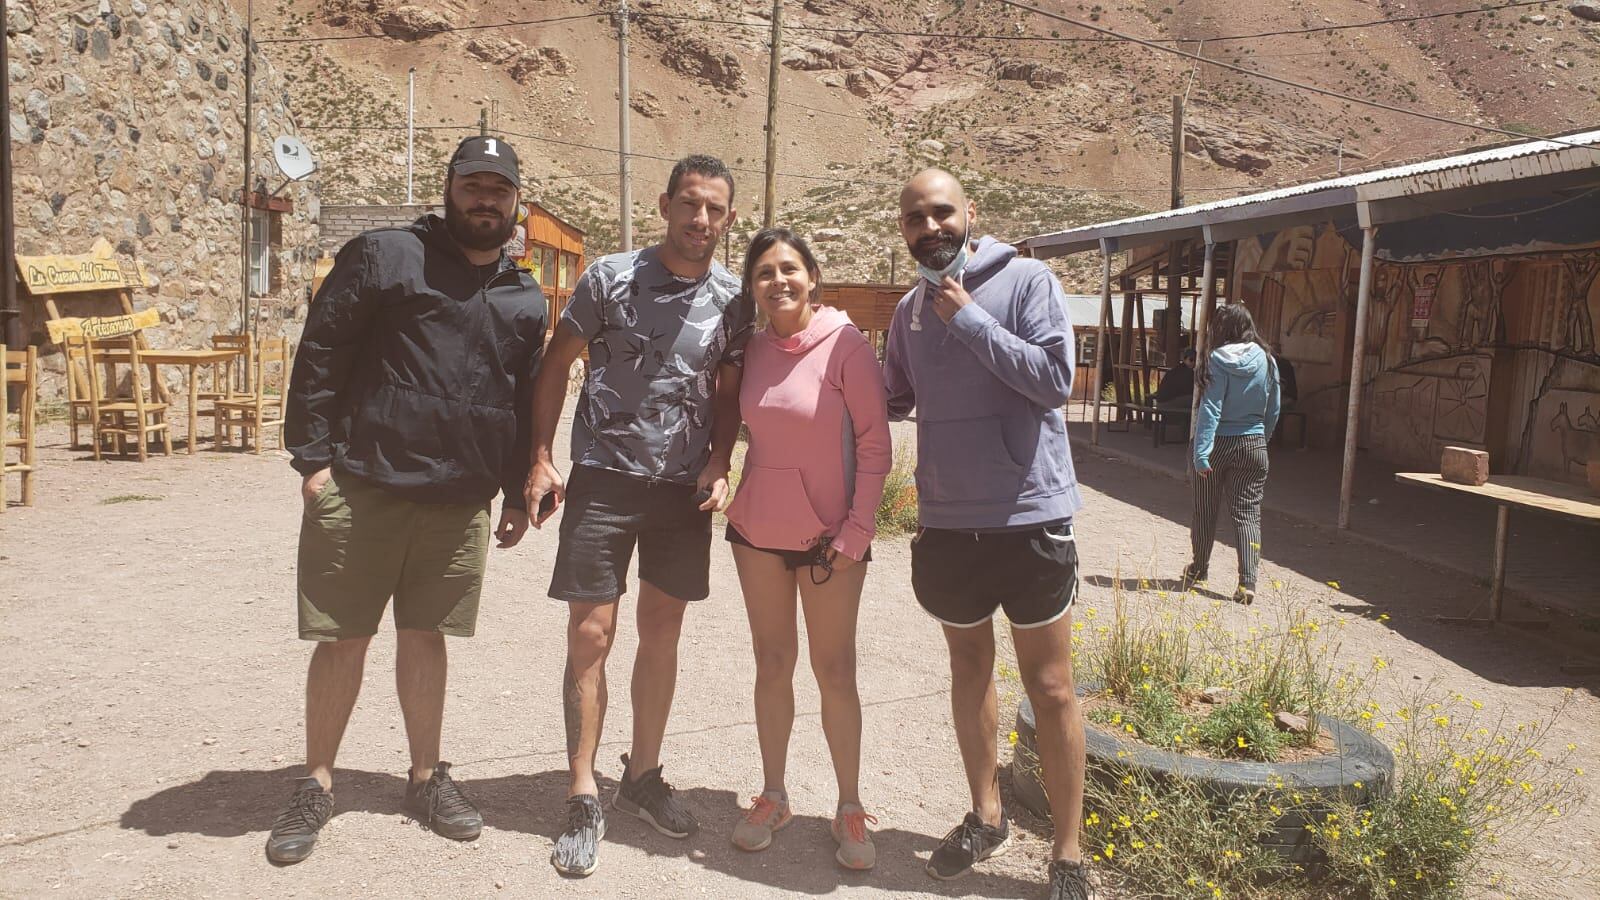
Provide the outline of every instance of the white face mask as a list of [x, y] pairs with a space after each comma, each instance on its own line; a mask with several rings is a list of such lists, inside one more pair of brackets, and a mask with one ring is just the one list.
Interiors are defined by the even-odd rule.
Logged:
[[954, 277], [964, 269], [970, 260], [970, 220], [964, 211], [963, 238], [958, 252], [948, 265], [940, 270], [935, 270], [919, 263], [917, 267], [920, 276], [936, 286], [941, 284], [944, 277], [949, 276]]

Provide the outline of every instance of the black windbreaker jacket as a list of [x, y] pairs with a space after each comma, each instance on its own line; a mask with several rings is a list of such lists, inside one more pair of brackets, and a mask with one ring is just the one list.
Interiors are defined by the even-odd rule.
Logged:
[[527, 271], [506, 266], [490, 277], [466, 259], [438, 217], [428, 214], [409, 227], [369, 230], [345, 244], [310, 307], [288, 392], [287, 438], [295, 469], [305, 475], [331, 466], [413, 501], [429, 503], [483, 503], [503, 489], [506, 507], [525, 508], [523, 487], [530, 465], [533, 382], [542, 358], [548, 310], [539, 286]]

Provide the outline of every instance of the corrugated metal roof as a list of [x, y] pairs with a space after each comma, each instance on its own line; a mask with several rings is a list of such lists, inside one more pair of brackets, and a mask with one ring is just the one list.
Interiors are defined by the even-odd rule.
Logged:
[[[1071, 323], [1076, 330], [1092, 329], [1098, 325], [1102, 300], [1101, 295], [1067, 294], [1066, 298]], [[1146, 293], [1145, 308], [1146, 328], [1154, 327], [1154, 310], [1166, 308], [1165, 296]], [[1193, 305], [1183, 301], [1180, 305], [1180, 319], [1183, 330], [1188, 331], [1193, 327], [1192, 315]], [[1113, 327], [1120, 327], [1121, 294], [1113, 296]]]
[[[1466, 169], [1484, 164], [1581, 148], [1600, 147], [1600, 129], [1553, 139], [1544, 139], [1512, 144], [1400, 166], [1349, 175], [1137, 216], [1030, 237], [1018, 243], [1026, 246], [1066, 244], [1076, 243], [1088, 238], [1105, 236], [1109, 230], [1127, 233], [1159, 229], [1140, 229], [1141, 225], [1160, 225], [1175, 219], [1204, 220], [1207, 213], [1270, 204], [1274, 201], [1326, 192], [1348, 192], [1363, 186], [1454, 170]], [[1596, 153], [1593, 167], [1600, 167], [1600, 153]], [[1270, 215], [1274, 211], [1264, 208], [1262, 215]], [[1430, 185], [1417, 192], [1438, 188]]]

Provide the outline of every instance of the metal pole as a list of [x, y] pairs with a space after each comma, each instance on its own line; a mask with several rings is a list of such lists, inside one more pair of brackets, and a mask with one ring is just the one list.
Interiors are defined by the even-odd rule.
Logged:
[[[0, 268], [0, 316], [4, 317], [4, 343], [13, 348], [22, 348], [24, 337], [16, 295], [15, 256], [15, 230], [14, 226], [11, 146], [12, 142], [9, 89], [9, 77], [0, 77], [0, 256], [4, 256]], [[0, 35], [0, 75], [9, 75], [8, 41]], [[0, 0], [0, 21], [5, 20], [7, 3]]]
[[[243, 182], [240, 200], [241, 218], [241, 309], [240, 334], [255, 333], [255, 324], [250, 315], [250, 301], [251, 295], [250, 272], [253, 169], [253, 0], [248, 0], [244, 33], [244, 102], [242, 156], [243, 162]], [[243, 388], [251, 391], [251, 366], [248, 361], [241, 367]]]
[[764, 195], [763, 221], [765, 227], [773, 227], [776, 212], [777, 112], [782, 34], [782, 0], [773, 0], [773, 5], [770, 47], [766, 128], [765, 190]]
[[632, 251], [632, 223], [630, 169], [631, 155], [629, 117], [629, 88], [628, 11], [627, 0], [619, 0], [618, 16], [619, 106], [619, 148], [618, 153], [619, 179], [620, 251], [626, 252]]
[[897, 270], [897, 256], [894, 246], [889, 247], [889, 284], [893, 286], [896, 282]]
[[1111, 252], [1108, 239], [1103, 238], [1099, 240], [1102, 257], [1102, 298], [1101, 309], [1096, 336], [1096, 351], [1094, 355], [1094, 373], [1091, 383], [1093, 387], [1093, 416], [1091, 428], [1091, 442], [1097, 446], [1100, 421], [1101, 394], [1103, 389], [1102, 377], [1105, 346], [1105, 333], [1110, 314], [1111, 294]]
[[414, 164], [414, 98], [415, 66], [408, 68], [407, 134], [406, 155], [406, 202], [408, 206], [414, 203], [414, 184], [413, 180]]
[[480, 132], [480, 136], [487, 136], [488, 132], [488, 111], [486, 107], [480, 107], [479, 128]]
[[1182, 188], [1183, 184], [1183, 167], [1182, 163], [1184, 134], [1184, 112], [1182, 98], [1176, 94], [1171, 97], [1172, 127], [1170, 157], [1171, 172], [1170, 177], [1171, 192], [1170, 197], [1170, 205], [1174, 210], [1183, 206]]
[[[1214, 274], [1215, 244], [1209, 225], [1203, 228], [1205, 243], [1201, 290], [1196, 313], [1194, 329], [1197, 368], [1207, 362], [1209, 352], [1208, 329], [1210, 312], [1214, 302]], [[1191, 400], [1190, 431], [1190, 446], [1193, 447], [1196, 433], [1201, 390], [1200, 380], [1196, 378]], [[1186, 476], [1194, 469], [1194, 455], [1192, 451], [1187, 455]]]
[[1345, 436], [1337, 527], [1342, 530], [1349, 529], [1361, 400], [1364, 378], [1366, 331], [1369, 310], [1377, 227], [1371, 224], [1367, 203], [1358, 204], [1358, 214], [1362, 224], [1363, 241], [1351, 368], [1351, 376]]

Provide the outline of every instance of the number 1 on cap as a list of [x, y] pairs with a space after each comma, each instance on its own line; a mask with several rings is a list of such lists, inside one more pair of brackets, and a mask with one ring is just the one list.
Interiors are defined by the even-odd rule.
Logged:
[[487, 141], [487, 145], [486, 154], [492, 156], [498, 156], [497, 143], [497, 139], [489, 138]]

